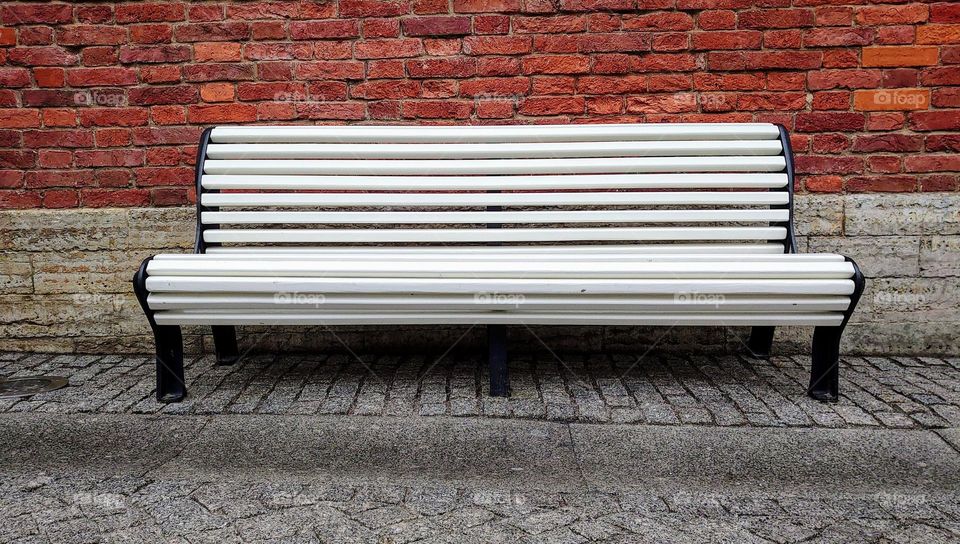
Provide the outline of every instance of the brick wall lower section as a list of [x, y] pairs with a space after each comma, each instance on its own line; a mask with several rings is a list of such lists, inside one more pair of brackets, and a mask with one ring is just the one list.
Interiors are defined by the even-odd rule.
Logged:
[[206, 125], [238, 123], [396, 123], [737, 122], [779, 122], [791, 129], [799, 174], [798, 190], [814, 193], [946, 192], [960, 190], [960, 5], [956, 1], [788, 0], [710, 2], [705, 0], [305, 0], [258, 2], [5, 2], [0, 9], [0, 209], [182, 206], [193, 200], [191, 168], [199, 133]]
[[[187, 208], [107, 208], [96, 210], [38, 210], [0, 211], [0, 350], [32, 350], [66, 352], [124, 351], [147, 352], [153, 350], [148, 328], [129, 283], [142, 258], [161, 252], [191, 252], [194, 234], [194, 210]], [[800, 251], [837, 251], [857, 259], [868, 279], [866, 291], [846, 333], [844, 349], [847, 353], [960, 354], [960, 215], [960, 195], [953, 193], [927, 193], [923, 194], [799, 195], [795, 204]], [[440, 354], [454, 343], [467, 348], [480, 348], [484, 339], [481, 327], [463, 337], [465, 328], [451, 327], [412, 327], [338, 328], [332, 332], [313, 328], [248, 328], [241, 329], [241, 344], [258, 349], [298, 349], [343, 350], [345, 344], [355, 351], [416, 351]], [[600, 350], [643, 352], [649, 345], [688, 352], [735, 350], [746, 333], [744, 329], [592, 327], [537, 328], [533, 331], [512, 327], [515, 349]], [[777, 347], [780, 352], [808, 352], [810, 330], [805, 328], [779, 329]], [[194, 353], [209, 345], [208, 329], [188, 329], [187, 348]]]

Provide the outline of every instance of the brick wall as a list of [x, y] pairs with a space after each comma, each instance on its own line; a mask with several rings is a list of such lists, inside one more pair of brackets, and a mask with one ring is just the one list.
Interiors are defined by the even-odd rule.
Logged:
[[[864, 324], [859, 351], [940, 352], [958, 350], [956, 277], [960, 272], [960, 229], [957, 217], [960, 152], [960, 4], [823, 0], [347, 0], [336, 2], [3, 3], [0, 10], [0, 209], [0, 251], [0, 348], [94, 349], [141, 344], [144, 323], [108, 313], [130, 300], [127, 281], [137, 259], [156, 249], [179, 247], [192, 228], [189, 210], [154, 211], [155, 207], [182, 207], [192, 202], [192, 163], [199, 132], [207, 125], [226, 123], [412, 123], [774, 121], [791, 128], [799, 173], [800, 216], [804, 248], [847, 252], [867, 262], [874, 296], [855, 320]], [[184, 227], [170, 226], [170, 218], [186, 219]]]

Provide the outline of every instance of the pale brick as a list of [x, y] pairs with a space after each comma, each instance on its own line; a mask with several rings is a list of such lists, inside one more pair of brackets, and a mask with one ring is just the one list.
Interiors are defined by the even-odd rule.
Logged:
[[956, 276], [960, 275], [960, 236], [933, 236], [923, 240], [920, 245], [919, 267], [921, 275], [929, 277], [937, 277]]
[[879, 194], [849, 195], [845, 197], [845, 218], [844, 231], [846, 235], [953, 235], [960, 234], [960, 195], [952, 194], [938, 193], [934, 194]]
[[916, 237], [891, 236], [880, 239], [873, 237], [810, 237], [808, 251], [812, 253], [836, 253], [848, 256], [855, 260], [864, 274], [869, 277], [894, 277], [917, 276], [919, 271], [920, 238]]
[[796, 195], [794, 209], [795, 232], [799, 235], [818, 235], [825, 236], [842, 234], [843, 225], [844, 203], [840, 197], [831, 195]]

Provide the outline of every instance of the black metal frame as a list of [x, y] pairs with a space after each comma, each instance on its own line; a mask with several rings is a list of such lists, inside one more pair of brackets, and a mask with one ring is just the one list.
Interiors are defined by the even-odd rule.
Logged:
[[[157, 324], [147, 302], [148, 293], [146, 289], [147, 267], [152, 257], [144, 260], [133, 279], [134, 291], [154, 334], [156, 345], [157, 383], [157, 397], [160, 402], [178, 402], [186, 396], [186, 388], [184, 383], [182, 334], [179, 326]], [[853, 279], [855, 287], [841, 325], [833, 327], [815, 327], [812, 345], [812, 366], [808, 394], [813, 398], [824, 401], [836, 400], [838, 396], [838, 366], [840, 338], [864, 290], [864, 277], [853, 259], [846, 258], [856, 270]], [[487, 324], [487, 339], [490, 388], [490, 396], [508, 397], [510, 393], [505, 324]], [[205, 190], [202, 185], [202, 174], [213, 127], [203, 131], [197, 153], [195, 173], [197, 225], [194, 253], [203, 254], [207, 249], [221, 244], [203, 240], [206, 229], [216, 229], [219, 225], [207, 225], [202, 222], [202, 214], [206, 211], [218, 211], [218, 207], [203, 206], [202, 197], [203, 193], [218, 193], [216, 189]], [[785, 227], [784, 253], [797, 253], [794, 225], [794, 157], [787, 129], [782, 125], [777, 125], [786, 165], [788, 202], [771, 208], [788, 210], [788, 220], [770, 224]], [[235, 326], [212, 326], [217, 365], [231, 365], [239, 360]], [[774, 326], [754, 326], [751, 331], [746, 350], [749, 355], [758, 358], [769, 358], [775, 333]], [[487, 211], [500, 211], [500, 206], [488, 206]], [[489, 223], [486, 228], [501, 228], [501, 224]]]
[[[842, 334], [861, 297], [865, 284], [864, 277], [858, 265], [850, 257], [845, 257], [846, 262], [850, 262], [854, 268], [854, 291], [850, 297], [850, 303], [839, 326], [831, 327], [820, 326], [815, 328], [812, 343], [811, 375], [808, 390], [808, 395], [820, 401], [837, 401], [839, 394], [839, 348]], [[789, 209], [788, 222], [771, 223], [772, 226], [784, 226], [787, 234], [784, 240], [784, 252], [790, 254], [798, 254], [794, 228], [794, 186], [795, 182], [794, 157], [788, 131], [783, 125], [777, 124], [786, 164], [788, 200], [788, 205], [773, 206], [774, 209]], [[751, 331], [746, 347], [747, 354], [757, 359], [766, 359], [770, 356], [776, 328], [772, 326], [754, 326]]]

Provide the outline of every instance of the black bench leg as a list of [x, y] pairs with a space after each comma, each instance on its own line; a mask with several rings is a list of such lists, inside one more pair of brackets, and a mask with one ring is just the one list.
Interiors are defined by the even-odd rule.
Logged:
[[808, 391], [809, 396], [819, 401], [837, 401], [839, 393], [839, 347], [843, 327], [816, 327], [813, 335], [811, 376]]
[[239, 360], [239, 354], [237, 344], [235, 326], [212, 326], [215, 353], [217, 365], [226, 366], [232, 365]]
[[186, 390], [183, 363], [183, 346], [181, 330], [179, 326], [164, 325], [154, 327], [156, 347], [157, 383], [157, 398], [159, 402], [168, 403], [180, 402], [186, 397]]
[[770, 357], [775, 331], [775, 327], [767, 326], [753, 326], [747, 345], [747, 352], [753, 357], [759, 359], [766, 359]]
[[506, 341], [506, 325], [487, 325], [488, 350], [490, 381], [490, 395], [496, 397], [509, 397], [509, 380], [507, 360]]

